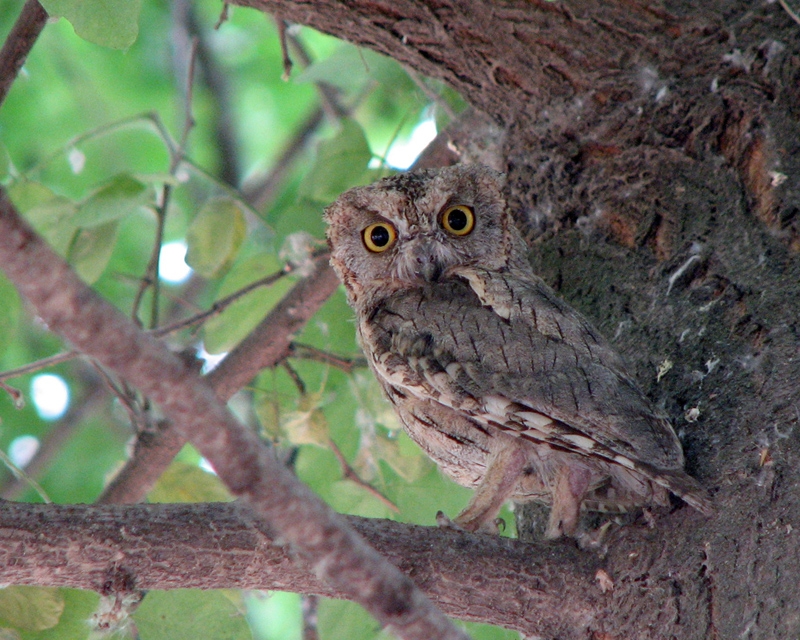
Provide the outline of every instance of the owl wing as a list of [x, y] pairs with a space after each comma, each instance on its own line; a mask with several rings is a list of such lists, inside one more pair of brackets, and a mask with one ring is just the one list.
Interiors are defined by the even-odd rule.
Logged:
[[620, 358], [582, 316], [563, 302], [538, 277], [463, 270], [461, 277], [390, 297], [374, 315], [364, 338], [373, 344], [373, 365], [385, 382], [424, 399], [433, 399], [480, 421], [531, 440], [579, 454], [595, 456], [641, 472], [706, 512], [710, 507], [691, 493], [702, 489], [682, 471], [683, 457], [679, 442], [667, 420], [657, 414], [648, 400], [625, 373]]

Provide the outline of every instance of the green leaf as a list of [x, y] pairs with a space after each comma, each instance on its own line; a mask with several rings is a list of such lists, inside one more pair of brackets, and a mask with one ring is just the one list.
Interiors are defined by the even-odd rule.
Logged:
[[358, 123], [350, 119], [342, 120], [340, 131], [333, 138], [321, 142], [318, 147], [316, 160], [310, 172], [304, 180], [300, 191], [300, 195], [325, 203], [333, 202], [345, 189], [370, 182], [371, 173], [368, 169], [368, 164], [372, 156], [364, 131]]
[[198, 213], [188, 230], [186, 239], [188, 247], [186, 258], [187, 264], [204, 277], [211, 278], [230, 267], [235, 259], [247, 233], [247, 227], [243, 209], [236, 200], [226, 197], [217, 197], [207, 201]]
[[0, 273], [0, 356], [4, 353], [15, 338], [20, 315], [20, 300], [19, 295], [14, 285]]
[[267, 640], [301, 640], [302, 636], [301, 621], [301, 598], [299, 594], [283, 592], [273, 592], [268, 595], [257, 592], [250, 592], [246, 597], [247, 614], [255, 636]]
[[146, 185], [127, 174], [121, 174], [116, 176], [87, 199], [83, 203], [73, 221], [76, 226], [83, 227], [92, 227], [125, 217], [139, 211], [146, 205], [153, 203], [153, 193]]
[[[271, 286], [258, 288], [233, 303], [219, 315], [211, 318], [204, 324], [204, 346], [209, 353], [221, 353], [229, 350], [244, 338], [266, 315], [274, 305], [278, 302], [293, 283], [293, 277], [283, 277]], [[258, 254], [234, 266], [221, 285], [216, 299], [220, 299], [246, 286], [279, 270], [281, 265], [272, 254]]]
[[62, 256], [66, 254], [76, 230], [74, 220], [77, 210], [75, 203], [64, 197], [58, 195], [48, 188], [40, 183], [28, 181], [22, 181], [12, 185], [9, 189], [9, 196], [17, 208], [38, 233], [42, 235], [55, 250]]
[[382, 635], [378, 623], [357, 604], [341, 600], [325, 599], [319, 600], [318, 619], [320, 637], [325, 638], [329, 637], [344, 638], [351, 640], [373, 640], [379, 637], [388, 640], [388, 636]]
[[55, 627], [36, 633], [23, 633], [23, 640], [59, 640], [66, 638], [81, 640], [89, 636], [89, 627], [87, 622], [96, 609], [99, 601], [99, 596], [94, 592], [75, 589], [60, 589], [59, 592], [63, 598], [65, 603], [64, 611]]
[[86, 40], [102, 46], [117, 49], [126, 49], [134, 43], [138, 34], [138, 23], [142, 0], [42, 0], [42, 4], [50, 16], [63, 17], [71, 23], [77, 35]]
[[398, 438], [392, 439], [380, 434], [375, 434], [371, 453], [377, 458], [385, 461], [397, 475], [407, 482], [412, 482], [421, 478], [431, 467], [430, 461], [418, 447], [409, 449], [402, 444], [407, 440], [404, 436], [398, 442]]
[[459, 624], [463, 627], [468, 636], [474, 640], [519, 640], [521, 636], [517, 632], [491, 625], [468, 622], [460, 622]]
[[6, 179], [9, 175], [11, 165], [11, 161], [7, 150], [5, 146], [0, 142], [0, 182]]
[[26, 640], [82, 640], [88, 637], [90, 633], [90, 621], [92, 614], [96, 611], [99, 599], [98, 595], [90, 591], [63, 588], [56, 590], [47, 589], [50, 591], [54, 591], [63, 599], [64, 607], [56, 625], [40, 631], [19, 629], [9, 629], [9, 621], [0, 621], [0, 626], [7, 627], [2, 630], [9, 635], [0, 635], [0, 639], [5, 640], [19, 639]]
[[178, 461], [174, 461], [161, 476], [156, 485], [147, 497], [150, 502], [174, 503], [179, 502], [226, 502], [234, 499], [218, 477], [205, 471], [196, 465]]
[[24, 631], [40, 631], [51, 628], [57, 625], [65, 605], [64, 600], [58, 589], [52, 588], [21, 586], [11, 586], [0, 590], [0, 616], [18, 629]]
[[240, 609], [223, 592], [181, 589], [172, 591], [150, 591], [133, 616], [139, 631], [141, 640], [196, 640], [196, 638], [216, 638], [228, 640], [250, 640], [252, 636], [249, 626]]
[[67, 253], [67, 259], [84, 281], [89, 284], [93, 284], [102, 274], [109, 262], [116, 242], [118, 223], [115, 221], [87, 229], [81, 229], [74, 237], [71, 245]]
[[391, 79], [396, 81], [398, 76], [405, 75], [406, 83], [410, 85], [410, 81], [400, 65], [392, 59], [370, 50], [358, 47], [344, 42], [335, 52], [328, 56], [317, 60], [293, 78], [298, 83], [323, 82], [347, 91], [357, 89], [365, 82], [370, 79], [382, 81]]
[[312, 444], [319, 446], [327, 446], [330, 440], [329, 430], [327, 421], [320, 407], [324, 400], [325, 393], [321, 392], [307, 393], [300, 397], [297, 409], [281, 416], [281, 430], [286, 436], [289, 442], [295, 445]]

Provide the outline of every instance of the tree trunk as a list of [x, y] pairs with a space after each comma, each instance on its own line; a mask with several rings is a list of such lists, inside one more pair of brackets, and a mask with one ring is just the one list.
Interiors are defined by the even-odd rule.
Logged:
[[779, 2], [683, 2], [499, 0], [394, 0], [390, 3], [317, 1], [241, 0], [237, 3], [254, 6], [385, 53], [423, 73], [446, 81], [502, 128], [508, 202], [531, 243], [533, 261], [541, 276], [597, 324], [627, 358], [641, 386], [668, 411], [683, 443], [689, 471], [711, 490], [719, 514], [707, 519], [684, 508], [656, 516], [655, 528], [640, 523], [620, 528], [608, 537], [604, 569], [614, 584], [605, 596], [603, 613], [586, 632], [596, 638], [790, 638], [800, 637], [800, 484], [797, 473], [800, 438], [798, 323], [800, 308], [800, 27]]

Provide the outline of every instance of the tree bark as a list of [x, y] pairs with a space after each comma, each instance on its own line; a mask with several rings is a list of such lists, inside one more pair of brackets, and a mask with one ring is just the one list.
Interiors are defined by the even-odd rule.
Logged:
[[[0, 532], [4, 540], [0, 553], [0, 574], [6, 583], [78, 587], [112, 595], [119, 584], [138, 589], [225, 588], [282, 590], [347, 599], [348, 593], [319, 579], [307, 563], [297, 561], [297, 557], [243, 507], [237, 503], [121, 505], [39, 505], [7, 502], [0, 511]], [[605, 612], [605, 603], [610, 601], [595, 577], [602, 561], [567, 544], [535, 546], [510, 539], [350, 516], [346, 519], [372, 546], [404, 572], [448, 615], [462, 619], [489, 622], [544, 637], [583, 638]]]
[[800, 303], [800, 29], [779, 3], [608, 0], [563, 2], [524, 0], [293, 2], [286, 0], [237, 0], [387, 54], [418, 71], [446, 81], [505, 130], [502, 156], [508, 177], [507, 198], [517, 220], [531, 242], [532, 259], [542, 277], [593, 320], [627, 358], [640, 384], [671, 416], [687, 455], [687, 469], [712, 491], [719, 513], [715, 518], [686, 517], [684, 508], [657, 517], [656, 529], [629, 525], [610, 537], [605, 568], [615, 584], [607, 616], [592, 631], [598, 638], [798, 638], [800, 493], [797, 470], [800, 445], [798, 326]]

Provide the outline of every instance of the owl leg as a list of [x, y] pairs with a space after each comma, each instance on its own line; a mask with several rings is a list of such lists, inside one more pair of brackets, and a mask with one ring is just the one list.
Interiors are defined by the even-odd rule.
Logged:
[[526, 449], [517, 438], [510, 437], [498, 437], [493, 442], [495, 448], [487, 457], [485, 474], [467, 506], [454, 520], [455, 525], [468, 531], [481, 531], [497, 533], [495, 519], [501, 507], [512, 495], [518, 484], [520, 476], [524, 474], [529, 463]]
[[581, 466], [563, 464], [559, 469], [556, 475], [556, 480], [553, 490], [553, 502], [545, 535], [546, 539], [557, 539], [563, 535], [574, 537], [579, 521], [582, 501], [588, 489], [591, 478], [591, 471]]

